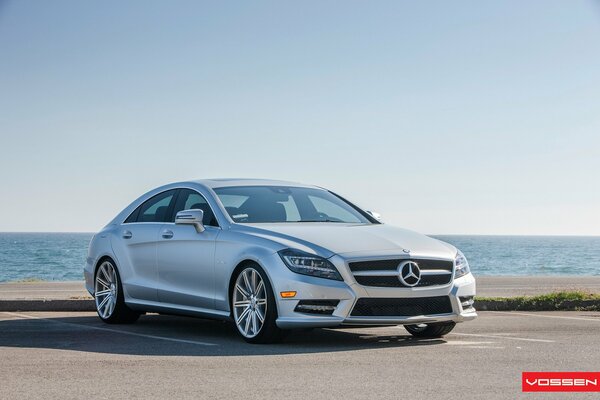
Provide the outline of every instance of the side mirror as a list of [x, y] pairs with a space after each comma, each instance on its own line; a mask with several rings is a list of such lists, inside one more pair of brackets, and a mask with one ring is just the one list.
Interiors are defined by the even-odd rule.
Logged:
[[200, 209], [191, 209], [179, 211], [176, 215], [175, 224], [184, 225], [194, 225], [198, 233], [204, 232], [205, 228], [202, 221], [203, 221], [204, 212]]
[[378, 221], [381, 221], [381, 215], [379, 213], [372, 211], [367, 211], [367, 213], [368, 213], [374, 218]]

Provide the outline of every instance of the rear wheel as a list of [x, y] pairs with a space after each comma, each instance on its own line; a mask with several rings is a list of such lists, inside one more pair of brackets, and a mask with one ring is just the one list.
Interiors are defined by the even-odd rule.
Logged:
[[125, 303], [121, 281], [117, 268], [112, 260], [106, 259], [99, 266], [96, 271], [95, 280], [95, 290], [94, 294], [97, 313], [102, 321], [113, 324], [120, 323], [131, 323], [137, 320], [140, 314], [128, 308]]
[[441, 323], [424, 324], [408, 325], [404, 325], [405, 329], [411, 334], [416, 337], [425, 338], [439, 338], [451, 332], [457, 323], [454, 322], [445, 322]]
[[280, 341], [284, 335], [284, 331], [276, 326], [277, 312], [273, 291], [264, 271], [257, 264], [251, 264], [242, 269], [236, 277], [231, 296], [232, 316], [238, 331], [247, 342], [254, 343], [272, 343]]

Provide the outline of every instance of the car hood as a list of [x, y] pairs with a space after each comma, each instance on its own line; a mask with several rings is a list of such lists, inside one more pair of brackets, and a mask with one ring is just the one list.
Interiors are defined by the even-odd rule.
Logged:
[[248, 234], [272, 240], [284, 246], [317, 253], [325, 257], [329, 257], [335, 254], [353, 258], [379, 255], [383, 256], [405, 254], [409, 253], [412, 257], [425, 257], [449, 259], [454, 259], [457, 250], [453, 246], [433, 238], [412, 231], [383, 224], [310, 223], [262, 223], [258, 224], [237, 224], [236, 229], [243, 231]]

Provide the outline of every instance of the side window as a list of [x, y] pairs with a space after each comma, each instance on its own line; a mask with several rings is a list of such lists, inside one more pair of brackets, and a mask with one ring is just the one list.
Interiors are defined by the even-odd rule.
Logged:
[[141, 206], [138, 206], [127, 218], [124, 222], [125, 223], [135, 223], [139, 214], [139, 211]]
[[218, 226], [215, 216], [205, 198], [196, 191], [189, 189], [182, 189], [178, 197], [174, 210], [171, 222], [174, 222], [176, 213], [183, 210], [194, 209], [201, 209], [204, 213], [203, 224], [210, 226]]
[[347, 210], [334, 203], [329, 200], [320, 197], [314, 196], [309, 195], [308, 197], [317, 212], [321, 214], [325, 217], [334, 220], [338, 220], [352, 222], [361, 222], [359, 219]]
[[[171, 190], [159, 194], [151, 198], [142, 204], [130, 217], [137, 214], [135, 222], [165, 222], [165, 220], [169, 214], [169, 210], [173, 203], [176, 191], [177, 190]], [[125, 222], [132, 222], [129, 217]]]

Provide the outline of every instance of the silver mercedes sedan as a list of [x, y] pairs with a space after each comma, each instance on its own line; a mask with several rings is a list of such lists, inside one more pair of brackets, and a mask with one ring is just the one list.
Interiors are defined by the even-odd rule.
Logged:
[[133, 202], [92, 238], [84, 271], [87, 289], [94, 297], [99, 318], [108, 323], [132, 323], [145, 311], [231, 320], [244, 340], [253, 343], [279, 342], [290, 329], [319, 327], [403, 325], [410, 334], [419, 337], [440, 337], [450, 332], [457, 323], [477, 317], [474, 307], [475, 282], [464, 254], [451, 245], [417, 233], [383, 224], [377, 214], [365, 211], [337, 194], [319, 187], [281, 181], [237, 179], [210, 179], [169, 184], [150, 191]]

